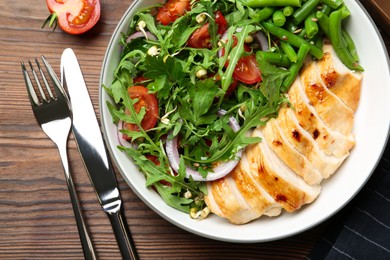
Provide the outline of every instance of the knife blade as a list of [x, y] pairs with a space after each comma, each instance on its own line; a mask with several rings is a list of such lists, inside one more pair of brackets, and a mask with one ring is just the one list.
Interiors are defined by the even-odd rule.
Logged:
[[112, 226], [123, 259], [138, 259], [134, 243], [131, 237], [130, 232], [123, 213], [123, 205], [116, 179], [110, 159], [107, 153], [100, 129], [88, 91], [79, 63], [75, 54], [71, 48], [68, 48], [63, 51], [61, 58], [61, 81], [67, 90], [70, 101], [70, 105], [73, 115], [73, 122], [72, 129], [80, 153], [84, 164], [103, 210], [107, 214]]

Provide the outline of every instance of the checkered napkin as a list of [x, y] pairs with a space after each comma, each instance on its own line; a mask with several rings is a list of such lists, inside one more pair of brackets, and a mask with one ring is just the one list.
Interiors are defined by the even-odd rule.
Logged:
[[326, 233], [320, 239], [308, 257], [313, 260], [322, 259], [368, 259], [372, 260], [383, 259], [390, 259], [390, 142], [387, 147], [378, 166], [369, 181], [351, 203], [343, 210], [331, 219]]

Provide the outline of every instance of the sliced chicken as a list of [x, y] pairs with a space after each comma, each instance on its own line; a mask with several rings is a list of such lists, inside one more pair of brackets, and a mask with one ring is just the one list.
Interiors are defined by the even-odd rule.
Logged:
[[323, 58], [316, 63], [321, 77], [326, 87], [343, 101], [351, 110], [355, 112], [358, 106], [360, 98], [362, 75], [361, 73], [355, 73], [350, 71], [338, 58], [331, 45], [325, 43], [323, 48], [324, 54]]
[[344, 157], [349, 155], [349, 151], [353, 148], [355, 142], [354, 138], [351, 134], [345, 135], [331, 129], [327, 126], [319, 116], [314, 107], [310, 105], [307, 97], [303, 91], [300, 80], [296, 80], [291, 87], [288, 93], [289, 100], [293, 106], [293, 110], [300, 126], [308, 132], [326, 154], [338, 157]]
[[278, 155], [281, 160], [288, 166], [298, 175], [302, 177], [307, 183], [311, 185], [320, 183], [323, 178], [321, 173], [313, 166], [311, 162], [290, 143], [275, 119], [271, 119], [267, 124], [262, 130], [265, 140], [274, 153]]
[[[280, 203], [287, 212], [292, 212], [298, 209], [303, 205], [312, 202], [319, 194], [321, 189], [319, 185], [309, 185], [299, 176], [293, 172], [290, 168], [283, 163], [279, 158], [270, 148], [266, 142], [260, 142], [252, 146], [251, 151], [246, 153], [249, 162], [254, 164], [257, 163], [257, 172], [253, 171], [250, 171], [256, 181], [261, 184], [264, 188], [276, 201]], [[253, 132], [252, 136], [256, 136], [265, 139], [260, 128], [256, 128]]]
[[292, 106], [284, 106], [279, 110], [277, 118], [269, 120], [265, 126], [254, 129], [251, 136], [262, 138], [261, 142], [246, 147], [243, 156], [235, 169], [228, 175], [221, 179], [208, 183], [208, 194], [205, 199], [206, 203], [212, 212], [236, 224], [246, 223], [263, 215], [276, 216], [280, 214], [282, 209], [288, 212], [292, 212], [311, 202], [317, 198], [321, 189], [320, 182], [335, 172], [349, 154], [355, 143], [354, 137], [352, 133], [354, 116], [360, 97], [360, 87], [362, 79], [360, 75], [347, 69], [339, 60], [330, 46], [324, 45], [325, 56], [321, 61], [308, 61], [290, 89], [287, 96]]
[[321, 150], [316, 142], [309, 133], [302, 128], [296, 118], [292, 109], [283, 107], [279, 110], [279, 114], [276, 120], [279, 126], [289, 142], [294, 146], [294, 148], [307, 158], [310, 163], [320, 172], [324, 178], [328, 178], [332, 174], [333, 174], [343, 161], [345, 157], [344, 158], [340, 158], [330, 155], [330, 156], [326, 154]]
[[310, 102], [324, 122], [328, 125], [328, 127], [345, 135], [350, 135], [353, 127], [354, 116], [354, 112], [349, 108], [334, 94], [324, 85], [320, 76], [315, 62], [310, 62], [300, 71], [300, 77], [303, 89]]
[[229, 176], [212, 182], [208, 183], [208, 195], [205, 199], [207, 204], [211, 211], [220, 216], [228, 219], [231, 223], [238, 224], [244, 224], [263, 215], [274, 216], [280, 215], [282, 206], [274, 200], [253, 178], [251, 174], [246, 174], [251, 170], [246, 157], [244, 153], [238, 166], [233, 170]]

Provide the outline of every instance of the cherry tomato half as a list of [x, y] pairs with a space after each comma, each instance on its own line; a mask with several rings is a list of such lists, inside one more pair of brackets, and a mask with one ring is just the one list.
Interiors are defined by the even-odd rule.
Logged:
[[[87, 31], [93, 27], [98, 21], [100, 17], [100, 1], [98, 0], [46, 0], [47, 5], [50, 12], [52, 16], [58, 20], [58, 24], [63, 31], [70, 34], [81, 34]], [[52, 20], [50, 25], [52, 27]]]
[[[187, 44], [189, 47], [196, 48], [210, 48], [212, 47], [210, 41], [211, 41], [211, 37], [209, 31], [209, 23], [205, 23], [204, 25], [193, 32], [193, 33], [188, 40]], [[217, 34], [222, 35], [227, 29], [228, 24], [222, 13], [218, 10], [215, 15], [215, 20], [218, 27], [217, 32]]]
[[163, 6], [158, 9], [158, 12], [156, 18], [161, 24], [166, 25], [167, 25], [173, 22], [179, 17], [186, 13], [186, 11], [190, 10], [190, 0], [168, 0]]
[[[233, 78], [237, 79], [237, 80], [247, 84], [253, 84], [261, 81], [261, 73], [258, 67], [257, 62], [255, 55], [256, 54], [249, 54], [251, 55], [244, 56], [239, 59], [233, 73]], [[247, 52], [251, 52], [251, 48], [247, 45], [245, 44], [243, 49]], [[238, 40], [234, 35], [233, 37], [233, 47], [237, 45], [238, 41]], [[226, 50], [222, 49], [222, 55], [225, 55], [225, 51]], [[228, 62], [224, 65], [227, 67], [229, 63]]]
[[[135, 112], [139, 113], [139, 112], [143, 107], [147, 110], [142, 121], [141, 120], [141, 125], [144, 130], [147, 130], [154, 127], [158, 119], [158, 102], [156, 98], [153, 94], [149, 94], [147, 88], [143, 86], [133, 86], [128, 88], [128, 93], [131, 99], [139, 99], [134, 105]], [[138, 131], [140, 130], [137, 125], [124, 122], [124, 128], [131, 131]], [[125, 111], [126, 114], [130, 114], [130, 112], [127, 108]], [[124, 138], [129, 140], [128, 136], [124, 136]]]
[[233, 73], [233, 77], [242, 82], [248, 84], [253, 84], [261, 81], [261, 74], [257, 64], [255, 54], [252, 54], [247, 56], [241, 57], [238, 61]]

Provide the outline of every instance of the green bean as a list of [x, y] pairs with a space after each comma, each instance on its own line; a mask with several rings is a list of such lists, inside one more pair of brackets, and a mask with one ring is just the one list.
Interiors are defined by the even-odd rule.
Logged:
[[290, 68], [291, 63], [287, 56], [284, 54], [276, 52], [271, 52], [259, 51], [255, 53], [257, 57], [260, 56], [266, 61], [274, 65], [288, 68], [289, 66]]
[[329, 16], [332, 11], [332, 10], [328, 5], [324, 4], [323, 5], [322, 3], [321, 8], [319, 11], [323, 13], [328, 16]]
[[338, 9], [342, 11], [341, 19], [343, 20], [350, 16], [351, 14], [349, 9], [344, 5], [343, 5]]
[[291, 21], [287, 21], [284, 27], [284, 28], [290, 32], [295, 33], [299, 28], [298, 26]]
[[289, 6], [300, 7], [301, 5], [301, 0], [241, 0], [242, 4], [249, 7], [254, 8], [269, 6]]
[[318, 20], [318, 24], [324, 34], [330, 39], [329, 30], [329, 17], [324, 13], [320, 11], [317, 11], [316, 13], [316, 17]]
[[302, 38], [305, 39], [306, 39], [306, 30], [307, 29], [303, 28], [301, 30], [297, 35], [297, 36]]
[[279, 27], [281, 27], [285, 24], [286, 20], [286, 18], [281, 10], [277, 10], [273, 13], [272, 18], [272, 20], [275, 25]]
[[306, 19], [309, 15], [315, 11], [318, 4], [319, 4], [320, 0], [309, 0], [303, 4], [299, 9], [295, 10], [295, 11], [292, 16], [293, 18], [294, 23], [298, 25], [299, 24]]
[[294, 34], [282, 28], [278, 27], [277, 27], [271, 23], [267, 22], [263, 22], [262, 25], [267, 31], [273, 35], [277, 36], [280, 40], [288, 42], [290, 44], [295, 47], [300, 48], [302, 44], [303, 45], [307, 45], [310, 47], [310, 51], [312, 55], [318, 59], [321, 59], [323, 55], [323, 51], [315, 46], [308, 43], [305, 39]]
[[329, 27], [330, 39], [333, 47], [338, 57], [343, 63], [347, 67], [352, 70], [364, 71], [364, 69], [356, 62], [354, 58], [348, 50], [346, 42], [343, 39], [341, 23], [342, 21], [342, 10], [337, 10], [332, 12], [329, 18]]
[[347, 31], [343, 29], [342, 31], [342, 35], [345, 41], [347, 48], [354, 59], [357, 63], [359, 61], [359, 57], [357, 53], [356, 47], [353, 40]]
[[316, 18], [314, 13], [313, 13], [306, 18], [304, 23], [307, 37], [310, 39], [312, 39], [319, 31], [318, 25], [315, 19], [319, 20]]
[[275, 11], [275, 8], [271, 7], [264, 7], [264, 8], [257, 12], [251, 17], [255, 22], [259, 22], [264, 21], [271, 17]]
[[285, 6], [283, 9], [283, 14], [287, 17], [291, 16], [293, 14], [294, 10], [295, 9], [291, 6]]
[[286, 55], [290, 61], [294, 63], [297, 62], [298, 58], [297, 54], [294, 49], [289, 43], [281, 41], [280, 44], [283, 51]]
[[330, 8], [335, 9], [339, 8], [343, 3], [343, 0], [321, 0], [321, 2], [325, 4], [330, 7]]
[[323, 45], [324, 41], [323, 42], [323, 37], [322, 33], [319, 33], [316, 38], [314, 42], [314, 45], [318, 47], [319, 49], [323, 49]]
[[289, 75], [283, 82], [282, 87], [282, 91], [287, 91], [293, 83], [295, 80], [299, 72], [303, 65], [304, 61], [310, 50], [310, 47], [307, 45], [303, 45], [299, 48], [298, 53], [298, 60], [297, 62], [292, 64], [289, 69], [290, 74]]

